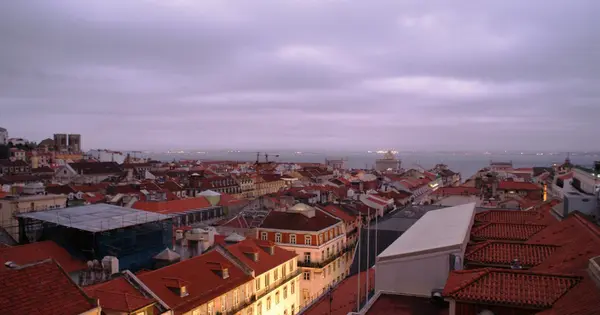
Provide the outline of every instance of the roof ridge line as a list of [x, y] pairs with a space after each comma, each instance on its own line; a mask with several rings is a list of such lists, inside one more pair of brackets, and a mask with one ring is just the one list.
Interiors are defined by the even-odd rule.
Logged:
[[580, 212], [575, 212], [573, 216], [575, 217], [580, 224], [584, 225], [586, 229], [590, 231], [596, 238], [600, 239], [600, 231], [596, 225], [588, 220], [587, 217], [583, 216]]

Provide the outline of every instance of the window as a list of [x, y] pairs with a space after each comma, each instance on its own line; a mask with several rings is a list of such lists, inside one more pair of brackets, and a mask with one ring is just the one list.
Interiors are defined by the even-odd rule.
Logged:
[[322, 260], [326, 259], [324, 250], [322, 250], [321, 253], [321, 258]]
[[236, 306], [237, 306], [239, 301], [238, 298], [238, 289], [236, 289], [235, 291], [234, 289], [233, 296], [233, 305]]
[[262, 315], [262, 304], [260, 301], [257, 305], [257, 315]]
[[208, 315], [212, 315], [213, 313], [213, 309], [214, 307], [213, 302], [209, 302], [207, 307], [208, 311], [207, 310], [208, 314]]
[[261, 232], [261, 240], [267, 240], [267, 232]]
[[330, 264], [329, 266], [328, 264], [328, 269], [327, 267], [328, 271], [328, 274], [331, 275], [332, 270], [330, 269], [332, 269]]
[[283, 289], [283, 299], [287, 299], [287, 296], [288, 290], [286, 285]]
[[333, 232], [331, 229], [329, 232], [329, 238], [332, 239], [333, 239]]
[[311, 276], [310, 278], [310, 271], [305, 271], [303, 275], [305, 281], [306, 280], [310, 280]]
[[305, 245], [311, 245], [311, 235], [305, 235]]
[[325, 242], [327, 242], [329, 240], [327, 232], [325, 232], [324, 235]]
[[257, 277], [255, 281], [256, 283], [256, 289], [257, 291], [260, 290], [261, 286], [260, 279], [260, 277]]
[[268, 312], [271, 308], [271, 297], [268, 297], [266, 303], [267, 303], [266, 308], [266, 309]]
[[281, 239], [282, 237], [281, 233], [276, 233], [275, 238], [275, 242], [281, 243]]
[[319, 234], [319, 244], [322, 244], [323, 242], [323, 235], [321, 234]]
[[295, 306], [293, 303], [290, 309], [290, 315], [294, 315], [295, 313]]
[[331, 265], [333, 265], [333, 270], [335, 273], [336, 269], [336, 263], [335, 262]]
[[280, 293], [278, 290], [275, 294], [275, 303], [278, 304], [279, 304], [280, 300]]
[[341, 259], [338, 259], [337, 262], [337, 267], [340, 268], [341, 266]]
[[226, 309], [226, 296], [221, 296], [221, 312], [223, 312], [224, 313]]
[[292, 260], [289, 262], [289, 266], [290, 272], [293, 272], [294, 268], [294, 260]]
[[309, 252], [305, 252], [304, 255], [304, 261], [306, 264], [310, 264], [311, 262], [311, 253]]
[[326, 250], [327, 256], [325, 257], [329, 258], [330, 256], [330, 248], [327, 248]]
[[265, 287], [268, 288], [270, 283], [270, 276], [268, 272], [265, 276]]
[[290, 234], [290, 243], [292, 244], [296, 244], [296, 235], [294, 234]]
[[279, 270], [277, 267], [274, 271], [274, 281], [277, 281], [279, 278]]
[[290, 292], [291, 294], [295, 294], [295, 281], [291, 281], [290, 286]]
[[[192, 311], [192, 315], [200, 315], [200, 310], [197, 309]], [[136, 315], [143, 315], [146, 313], [144, 312], [140, 312], [136, 313]]]
[[282, 269], [282, 277], [285, 277], [287, 272], [287, 265], [283, 264]]

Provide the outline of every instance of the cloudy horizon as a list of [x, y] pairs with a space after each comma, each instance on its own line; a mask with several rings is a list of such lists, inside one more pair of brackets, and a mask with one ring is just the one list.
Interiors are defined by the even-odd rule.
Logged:
[[176, 0], [98, 1], [55, 0], [51, 1], [8, 1], [0, 4], [0, 126], [8, 129], [11, 136], [39, 141], [56, 133], [80, 133], [85, 149], [100, 148], [143, 150], [183, 148], [254, 150], [262, 148], [328, 150], [353, 150], [389, 148], [400, 150], [600, 150], [597, 143], [600, 126], [600, 21], [593, 15], [600, 10], [600, 1], [426, 1], [375, 0], [367, 1], [333, 0]]

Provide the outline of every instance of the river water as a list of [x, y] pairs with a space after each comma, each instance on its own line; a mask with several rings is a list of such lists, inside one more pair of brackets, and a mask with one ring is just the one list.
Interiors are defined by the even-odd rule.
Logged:
[[[489, 165], [490, 161], [512, 162], [514, 167], [550, 166], [554, 163], [563, 163], [567, 154], [543, 155], [515, 153], [511, 154], [453, 153], [427, 153], [423, 152], [415, 153], [399, 153], [398, 157], [402, 162], [402, 167], [406, 169], [419, 165], [426, 169], [432, 168], [435, 164], [442, 163], [448, 165], [451, 170], [461, 173], [463, 179], [470, 177], [480, 169]], [[375, 160], [383, 156], [375, 153], [304, 153], [300, 154], [283, 152], [277, 157], [271, 155], [270, 160], [278, 162], [324, 162], [326, 158], [333, 159], [345, 158], [345, 168], [370, 168], [375, 164]], [[175, 154], [159, 153], [149, 154], [150, 158], [166, 161], [189, 159], [209, 161], [209, 160], [256, 161], [256, 153], [248, 152], [208, 152], [206, 153], [183, 153]], [[600, 160], [600, 156], [591, 154], [585, 155], [571, 155], [572, 163], [590, 167], [595, 160]], [[261, 161], [264, 161], [264, 156], [261, 156]]]

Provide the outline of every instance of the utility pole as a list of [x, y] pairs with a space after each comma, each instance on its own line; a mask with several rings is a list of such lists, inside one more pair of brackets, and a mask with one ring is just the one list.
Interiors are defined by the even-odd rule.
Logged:
[[332, 309], [333, 295], [333, 288], [334, 287], [330, 286], [329, 293], [328, 292], [329, 298], [329, 315], [333, 314], [332, 313]]
[[[368, 303], [369, 282], [368, 275], [369, 269], [370, 251], [369, 253], [370, 242], [370, 207], [368, 208], [367, 225], [367, 245], [366, 243], [367, 248], [366, 255], [367, 255], [366, 259], [367, 261], [366, 268], [365, 273], [366, 271], [365, 285], [366, 289], [365, 290], [365, 307]], [[360, 278], [360, 273], [359, 276]]]
[[358, 281], [357, 299], [357, 312], [360, 312], [360, 298], [361, 300], [360, 293], [360, 288], [361, 290], [360, 281], [360, 276], [361, 262], [360, 255], [361, 243], [361, 239], [362, 221], [361, 214], [359, 211], [359, 217], [358, 238], [357, 253], [358, 257], [358, 278], [357, 276]]

